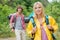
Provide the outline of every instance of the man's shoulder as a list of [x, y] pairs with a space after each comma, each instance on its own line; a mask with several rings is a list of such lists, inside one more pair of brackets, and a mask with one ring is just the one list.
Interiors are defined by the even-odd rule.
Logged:
[[16, 17], [16, 13], [12, 13], [14, 14], [10, 14], [13, 16], [10, 17], [14, 19]]
[[22, 13], [23, 18], [24, 16], [24, 14]]
[[13, 15], [16, 15], [16, 13], [13, 13]]

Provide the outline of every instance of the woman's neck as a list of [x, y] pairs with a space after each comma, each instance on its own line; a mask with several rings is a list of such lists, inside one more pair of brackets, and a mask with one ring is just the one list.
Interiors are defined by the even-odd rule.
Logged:
[[42, 13], [41, 15], [37, 15], [38, 20], [39, 19], [44, 17], [44, 15]]

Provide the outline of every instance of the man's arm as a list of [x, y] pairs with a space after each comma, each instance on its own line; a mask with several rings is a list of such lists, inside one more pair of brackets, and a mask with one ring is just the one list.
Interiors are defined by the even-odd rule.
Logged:
[[13, 15], [10, 20], [10, 27], [12, 32], [14, 32], [13, 24], [14, 20], [14, 19]]

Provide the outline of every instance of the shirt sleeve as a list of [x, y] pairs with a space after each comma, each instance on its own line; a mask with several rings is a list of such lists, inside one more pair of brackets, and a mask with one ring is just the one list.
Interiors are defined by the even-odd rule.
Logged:
[[12, 16], [10, 20], [10, 23], [13, 23], [14, 21], [14, 16]]
[[28, 25], [26, 29], [27, 34], [30, 36], [33, 36], [31, 34], [33, 27], [32, 22], [31, 24], [31, 20], [28, 24]]
[[49, 23], [54, 30], [54, 32], [57, 31], [58, 27], [58, 25], [53, 17], [49, 16]]

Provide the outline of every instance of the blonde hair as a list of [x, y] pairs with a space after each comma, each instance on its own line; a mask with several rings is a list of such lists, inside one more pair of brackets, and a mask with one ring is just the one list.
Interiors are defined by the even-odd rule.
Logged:
[[41, 5], [43, 17], [45, 15], [44, 12], [44, 8], [42, 3], [40, 2], [35, 2], [33, 8], [34, 11], [34, 8], [37, 4]]

